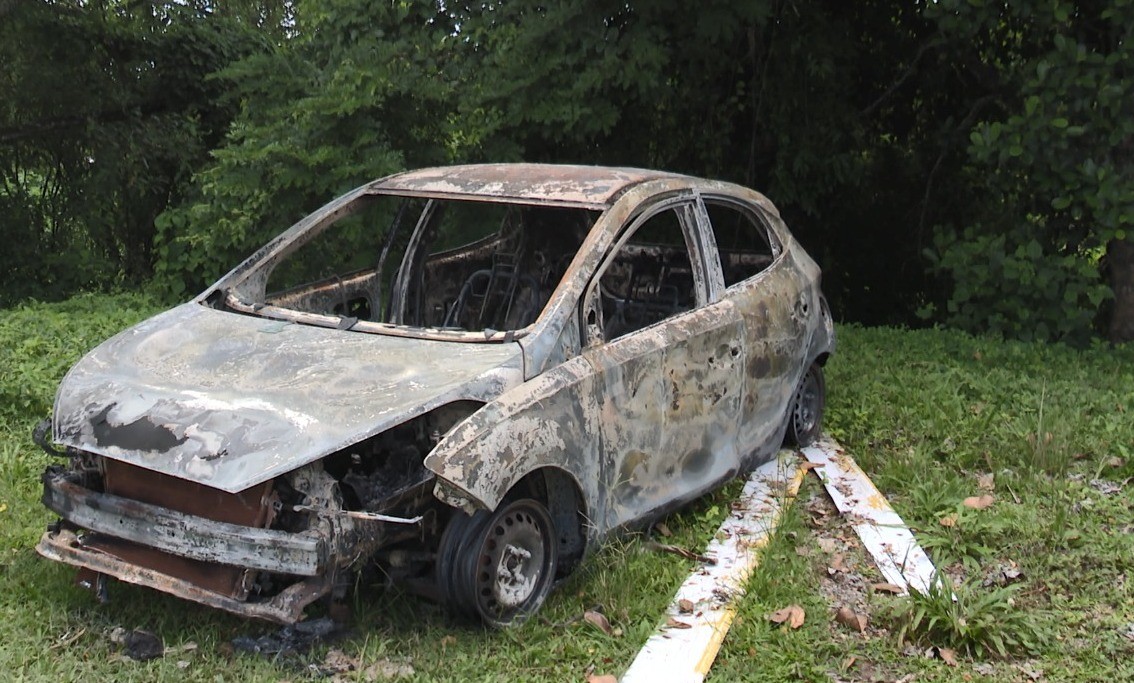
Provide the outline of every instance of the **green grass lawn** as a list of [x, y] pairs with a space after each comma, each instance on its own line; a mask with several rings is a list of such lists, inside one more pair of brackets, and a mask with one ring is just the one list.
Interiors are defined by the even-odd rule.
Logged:
[[[872, 591], [869, 584], [881, 581], [810, 475], [754, 576], [709, 680], [718, 681], [846, 680], [1121, 681], [1134, 679], [1134, 348], [1076, 351], [1062, 347], [1000, 342], [941, 331], [906, 331], [843, 326], [838, 354], [827, 367], [828, 431], [846, 446], [912, 527], [957, 593], [909, 599]], [[609, 543], [554, 593], [537, 619], [503, 632], [485, 632], [453, 621], [432, 604], [391, 589], [360, 583], [355, 591], [351, 631], [304, 654], [273, 659], [233, 651], [229, 642], [238, 635], [259, 635], [272, 629], [137, 587], [113, 584], [107, 606], [73, 585], [73, 570], [38, 558], [32, 547], [51, 517], [39, 504], [39, 474], [50, 460], [30, 442], [31, 426], [49, 411], [57, 379], [87, 348], [156, 308], [141, 296], [91, 297], [0, 312], [0, 670], [15, 680], [215, 681], [304, 680], [344, 659], [356, 663], [340, 680], [384, 680], [387, 672], [429, 681], [585, 681], [589, 674], [622, 674], [693, 563], [676, 555], [651, 551], [644, 535]], [[739, 482], [667, 519], [668, 543], [700, 550], [726, 513]], [[149, 629], [177, 651], [147, 663], [124, 658], [110, 636], [116, 627]], [[796, 631], [771, 624], [767, 615], [793, 603], [805, 608], [806, 620]], [[864, 633], [835, 622], [837, 608], [849, 607], [869, 620]], [[615, 629], [611, 636], [580, 618], [588, 608], [603, 611]], [[990, 507], [975, 510], [962, 501], [985, 493], [995, 497]], [[942, 660], [938, 647], [955, 654], [956, 667]]]

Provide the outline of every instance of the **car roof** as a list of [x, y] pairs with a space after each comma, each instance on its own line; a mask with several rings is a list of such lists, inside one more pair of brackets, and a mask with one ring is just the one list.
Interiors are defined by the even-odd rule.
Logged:
[[629, 187], [654, 179], [682, 179], [693, 181], [691, 177], [666, 172], [632, 168], [620, 168], [574, 165], [512, 163], [508, 164], [479, 164], [429, 168], [405, 172], [377, 180], [367, 188], [372, 191], [391, 192], [419, 195], [517, 201], [602, 208], [608, 206]]

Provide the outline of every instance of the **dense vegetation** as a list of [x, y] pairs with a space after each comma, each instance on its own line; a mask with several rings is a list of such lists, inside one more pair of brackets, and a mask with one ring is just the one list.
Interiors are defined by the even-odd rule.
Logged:
[[178, 297], [201, 288], [261, 242], [322, 202], [366, 180], [404, 167], [477, 160], [525, 160], [640, 165], [735, 180], [766, 191], [825, 269], [825, 287], [839, 318], [871, 324], [936, 322], [1023, 339], [1134, 339], [1134, 96], [1134, 0], [942, 0], [927, 3], [707, 0], [694, 6], [675, 0], [458, 3], [345, 0], [239, 1], [27, 0], [0, 4], [0, 238], [0, 306], [30, 297], [59, 298], [82, 289], [154, 284], [161, 296]]
[[[958, 332], [840, 326], [841, 353], [828, 365], [828, 427], [869, 472], [953, 583], [958, 597], [897, 598], [868, 589], [879, 578], [811, 475], [752, 580], [710, 681], [842, 680], [999, 681], [1131, 680], [1134, 675], [1134, 600], [1129, 561], [1134, 551], [1134, 506], [1129, 483], [1134, 473], [1134, 423], [1129, 418], [1134, 359], [1129, 348], [1072, 350], [1063, 345], [995, 341]], [[108, 606], [73, 584], [73, 569], [38, 558], [32, 547], [53, 516], [39, 504], [39, 472], [54, 460], [30, 443], [31, 426], [47, 410], [61, 375], [91, 344], [160, 307], [146, 296], [86, 296], [62, 303], [19, 306], [0, 318], [0, 669], [20, 680], [211, 681], [310, 680], [344, 657], [357, 666], [337, 680], [384, 680], [381, 670], [414, 671], [419, 681], [582, 681], [591, 673], [620, 674], [629, 664], [693, 563], [674, 554], [651, 551], [650, 539], [639, 535], [608, 546], [554, 593], [537, 620], [496, 634], [464, 627], [445, 616], [435, 605], [367, 580], [357, 583], [352, 634], [302, 655], [258, 656], [232, 651], [233, 636], [262, 634], [272, 629], [139, 587], [113, 583]], [[735, 484], [668, 519], [665, 543], [700, 552], [739, 491]], [[129, 661], [110, 637], [114, 627], [148, 629], [164, 639], [167, 655], [151, 662]], [[791, 603], [804, 607], [807, 621], [797, 631], [773, 625], [767, 616]], [[837, 607], [849, 605], [869, 621], [863, 634], [833, 620]], [[582, 619], [583, 611], [598, 609], [612, 622], [610, 635]], [[985, 493], [994, 497], [990, 507], [974, 510], [962, 501]], [[932, 647], [953, 649], [958, 667], [948, 667]]]

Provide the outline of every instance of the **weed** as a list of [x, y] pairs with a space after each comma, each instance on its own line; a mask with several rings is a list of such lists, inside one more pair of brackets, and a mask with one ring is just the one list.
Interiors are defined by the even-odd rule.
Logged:
[[910, 599], [895, 608], [892, 617], [898, 628], [899, 642], [909, 641], [954, 649], [975, 658], [997, 657], [1005, 658], [1012, 654], [1035, 652], [1043, 640], [1049, 636], [1049, 629], [1037, 613], [1019, 608], [1015, 601], [1020, 588], [1018, 584], [985, 590], [968, 583], [955, 585], [942, 573], [926, 594], [911, 593]]

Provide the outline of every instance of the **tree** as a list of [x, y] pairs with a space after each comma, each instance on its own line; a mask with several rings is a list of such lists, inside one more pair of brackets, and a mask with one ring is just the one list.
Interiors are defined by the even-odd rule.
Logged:
[[374, 3], [363, 0], [315, 0], [296, 4], [291, 36], [267, 52], [250, 55], [217, 75], [241, 105], [223, 145], [213, 152], [213, 161], [195, 175], [191, 196], [158, 218], [159, 243], [158, 278], [166, 292], [179, 296], [203, 287], [268, 239], [327, 200], [367, 180], [411, 166], [442, 164], [451, 158], [453, 84], [445, 57], [454, 28], [446, 15], [430, 3]]
[[1110, 301], [1110, 320], [1104, 325], [1115, 342], [1134, 340], [1134, 244], [1129, 233], [1134, 213], [1134, 2], [1071, 2], [1063, 0], [1011, 3], [943, 1], [926, 6], [926, 14], [959, 52], [984, 70], [986, 85], [979, 101], [988, 103], [970, 132], [966, 173], [981, 211], [963, 223], [941, 224], [932, 257], [938, 270], [952, 279], [945, 320], [970, 330], [999, 332], [1012, 337], [1085, 341]]
[[0, 304], [28, 296], [49, 297], [117, 280], [137, 284], [151, 275], [153, 220], [176, 195], [195, 166], [220, 139], [231, 115], [216, 84], [206, 79], [209, 73], [259, 45], [259, 38], [235, 21], [177, 3], [71, 1], [4, 4], [0, 33], [0, 53], [6, 66], [0, 82], [0, 233], [8, 246], [0, 260]]
[[916, 223], [924, 187], [922, 168], [938, 124], [903, 106], [902, 97], [924, 96], [925, 90], [899, 89], [918, 58], [921, 35], [928, 30], [913, 7], [896, 9], [889, 1], [845, 3], [707, 0], [694, 6], [674, 0], [643, 2], [568, 0], [550, 5], [506, 0], [488, 5], [445, 5], [455, 16], [464, 50], [459, 65], [462, 76], [461, 123], [470, 144], [463, 152], [477, 159], [511, 158], [655, 167], [726, 179], [757, 187], [774, 199], [796, 234], [824, 264], [826, 290], [836, 310], [850, 319], [876, 323], [907, 322], [926, 282], [909, 224]]

